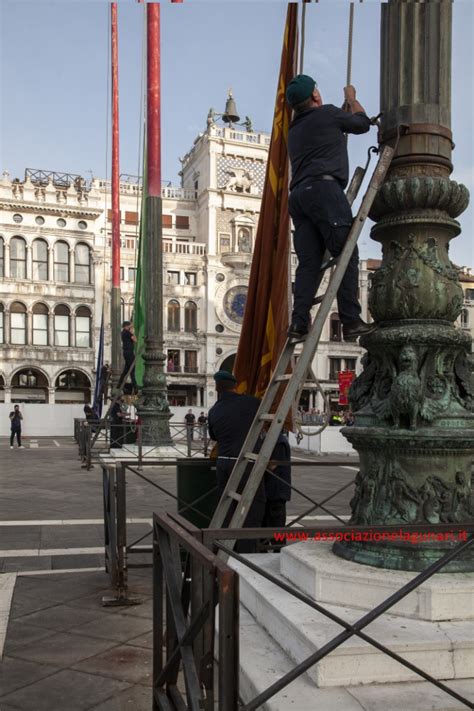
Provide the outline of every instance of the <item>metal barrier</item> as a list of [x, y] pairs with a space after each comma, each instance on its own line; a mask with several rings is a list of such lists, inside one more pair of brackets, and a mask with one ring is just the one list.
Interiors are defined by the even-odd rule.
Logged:
[[[115, 595], [104, 598], [104, 605], [121, 605], [136, 604], [136, 600], [128, 595], [128, 569], [135, 567], [151, 567], [152, 544], [144, 544], [145, 539], [152, 536], [152, 528], [146, 533], [130, 543], [127, 542], [127, 476], [133, 475], [176, 502], [181, 512], [192, 511], [198, 513], [203, 520], [209, 524], [211, 519], [196, 507], [216, 491], [216, 486], [190, 502], [183, 500], [144, 473], [147, 468], [154, 469], [176, 467], [182, 460], [165, 460], [161, 459], [130, 463], [119, 461], [115, 463], [102, 462], [104, 529], [105, 566]], [[150, 554], [150, 562], [135, 563], [129, 562], [129, 556], [133, 554]], [[153, 512], [150, 508], [150, 522]], [[201, 460], [195, 460], [197, 464]]]
[[[168, 514], [153, 514], [153, 575], [154, 585], [153, 608], [153, 711], [169, 711], [173, 709], [189, 709], [193, 711], [215, 711], [214, 673], [215, 669], [215, 609], [218, 605], [218, 664], [217, 668], [219, 708], [236, 711], [238, 706], [239, 640], [239, 575], [198, 541], [200, 530], [178, 516], [172, 517]], [[177, 685], [180, 667], [184, 678], [187, 695], [184, 699]], [[183, 574], [181, 563], [183, 553], [185, 557]], [[164, 646], [166, 650], [166, 659], [162, 653]]]
[[[109, 419], [104, 420], [90, 421], [76, 418], [74, 422], [74, 437], [78, 445], [79, 456], [83, 463], [84, 468], [91, 469], [94, 461], [101, 455], [108, 453], [112, 449], [122, 449], [128, 456], [133, 455], [140, 464], [148, 457], [152, 456], [156, 446], [142, 444], [142, 430], [140, 424], [133, 420], [128, 420], [121, 424], [111, 423]], [[175, 450], [177, 456], [190, 458], [208, 456], [209, 440], [207, 430], [201, 438], [202, 428], [198, 425], [190, 426], [185, 423], [170, 424], [170, 429], [172, 441], [170, 447]], [[193, 436], [198, 432], [198, 438]]]
[[[213, 553], [212, 564], [216, 563], [215, 552], [220, 551], [235, 559], [343, 628], [340, 633], [245, 705], [238, 707], [245, 711], [261, 708], [272, 697], [354, 635], [368, 643], [471, 709], [474, 705], [466, 698], [364, 632], [366, 627], [471, 546], [474, 542], [474, 524], [464, 525], [439, 524], [435, 525], [405, 525], [405, 531], [428, 532], [465, 531], [469, 534], [466, 541], [459, 543], [381, 603], [352, 624], [322, 606], [305, 594], [261, 568], [254, 562], [236, 553], [221, 541], [271, 537], [275, 529], [197, 529], [178, 516], [168, 517], [154, 515], [154, 580], [154, 654], [158, 658], [154, 682], [154, 709], [204, 709], [216, 708], [220, 711], [236, 711], [238, 702], [238, 601], [235, 596], [239, 585], [232, 583], [232, 604], [224, 600], [224, 609], [219, 611], [219, 643], [218, 658], [219, 690], [224, 689], [215, 706], [207, 705], [207, 692], [213, 700], [212, 680], [215, 657], [210, 654], [210, 647], [193, 646], [195, 669], [201, 670], [198, 678], [192, 677], [192, 686], [188, 681], [192, 655], [190, 645], [206, 619], [208, 624], [212, 625], [207, 616], [208, 607], [199, 611], [193, 609], [190, 626], [185, 627], [187, 605], [195, 596], [202, 601], [201, 609], [209, 598], [201, 599], [203, 582], [195, 561], [203, 561], [202, 545]], [[161, 654], [163, 622], [162, 583], [163, 576], [167, 587], [167, 622], [172, 625], [171, 639], [167, 641], [168, 661], [165, 674], [159, 660]], [[177, 694], [176, 685], [180, 659], [183, 665], [188, 693], [187, 706], [181, 696]], [[329, 532], [344, 533], [348, 527], [325, 526], [299, 528], [310, 536]], [[185, 547], [191, 558], [182, 574], [178, 564], [180, 546]], [[371, 527], [372, 532], [391, 533], [399, 531], [399, 526]], [[220, 644], [226, 644], [226, 633], [234, 643], [230, 654], [226, 655], [226, 646], [221, 654]], [[351, 530], [362, 532], [369, 529], [365, 526], [351, 526]], [[221, 637], [221, 618], [225, 620], [225, 634]], [[280, 532], [295, 532], [289, 526]], [[190, 689], [197, 695], [190, 699]], [[231, 689], [230, 695], [225, 694], [226, 687]]]
[[[181, 499], [145, 474], [146, 468], [158, 468], [175, 467], [184, 460], [157, 460], [147, 459], [140, 462], [134, 461], [101, 462], [103, 490], [105, 567], [110, 577], [110, 582], [115, 592], [113, 597], [104, 598], [105, 604], [131, 604], [128, 592], [128, 569], [135, 567], [151, 567], [151, 560], [147, 563], [130, 563], [129, 556], [133, 554], [151, 554], [152, 547], [142, 542], [152, 534], [152, 530], [131, 543], [127, 543], [127, 475], [132, 475], [147, 483], [177, 503], [181, 514], [187, 511], [198, 513], [204, 524], [209, 524], [212, 518], [206, 515], [197, 507], [208, 497], [215, 493], [217, 486], [190, 502]], [[318, 509], [330, 515], [337, 521], [344, 525], [345, 520], [329, 509], [326, 504], [354, 484], [354, 479], [350, 481], [319, 502], [292, 485], [292, 490], [311, 503], [311, 506], [292, 520], [289, 526], [299, 523], [301, 519]], [[323, 460], [293, 462], [293, 468], [327, 467], [328, 463]], [[337, 462], [332, 462], [330, 466], [347, 466], [347, 458]], [[209, 460], [195, 459], [196, 464]], [[273, 547], [261, 545], [262, 550]], [[279, 478], [273, 471], [273, 477]], [[279, 462], [270, 462], [271, 465]], [[150, 521], [152, 513], [150, 509]]]

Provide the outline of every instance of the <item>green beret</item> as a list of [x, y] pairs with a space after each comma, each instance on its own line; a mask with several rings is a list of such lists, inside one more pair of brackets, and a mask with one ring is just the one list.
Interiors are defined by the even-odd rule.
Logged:
[[289, 83], [286, 92], [286, 99], [290, 106], [293, 107], [301, 103], [310, 97], [317, 85], [314, 79], [307, 75], [301, 74], [294, 77]]
[[227, 371], [223, 370], [219, 370], [213, 376], [216, 383], [223, 381], [230, 381], [236, 383], [237, 383], [237, 379], [234, 376], [234, 375]]

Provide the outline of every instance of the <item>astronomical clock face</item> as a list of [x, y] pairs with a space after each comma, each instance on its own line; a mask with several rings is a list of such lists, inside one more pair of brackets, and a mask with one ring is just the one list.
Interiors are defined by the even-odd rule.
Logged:
[[235, 323], [241, 325], [243, 321], [244, 311], [246, 303], [248, 290], [246, 286], [235, 286], [228, 290], [224, 296], [223, 303], [224, 312], [229, 319]]

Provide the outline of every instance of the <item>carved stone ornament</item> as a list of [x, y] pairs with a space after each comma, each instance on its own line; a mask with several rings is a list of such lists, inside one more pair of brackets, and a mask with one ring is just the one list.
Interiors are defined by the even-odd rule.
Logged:
[[469, 191], [465, 186], [445, 177], [437, 177], [425, 175], [406, 177], [386, 181], [378, 192], [370, 212], [370, 218], [377, 221], [389, 213], [396, 213], [416, 209], [432, 209], [444, 211], [452, 218], [457, 217], [467, 208], [469, 201]]
[[407, 239], [391, 239], [384, 249], [384, 257], [381, 268], [370, 276], [369, 293], [369, 307], [376, 321], [387, 321], [403, 319], [443, 319], [453, 322], [461, 312], [463, 304], [463, 292], [458, 280], [458, 274], [448, 257], [447, 240], [430, 236], [424, 231], [420, 236], [409, 232]]
[[365, 337], [362, 342], [368, 349], [362, 360], [364, 370], [353, 382], [349, 391], [349, 398], [352, 409], [359, 416], [358, 421], [370, 426], [380, 425], [406, 429], [416, 429], [417, 425], [426, 426], [449, 416], [453, 422], [453, 426], [460, 427], [461, 418], [467, 427], [474, 427], [471, 418], [464, 420], [473, 411], [474, 387], [469, 336], [464, 331], [432, 323], [413, 323], [409, 326], [395, 325], [381, 329]]
[[233, 168], [235, 169], [226, 171], [226, 174], [230, 176], [223, 189], [227, 191], [250, 194], [253, 181], [253, 175], [251, 171], [239, 168]]

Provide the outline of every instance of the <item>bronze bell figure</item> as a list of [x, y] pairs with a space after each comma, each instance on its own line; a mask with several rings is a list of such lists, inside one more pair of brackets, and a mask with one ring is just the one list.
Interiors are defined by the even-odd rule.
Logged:
[[239, 115], [238, 115], [235, 102], [232, 94], [232, 90], [229, 89], [224, 113], [222, 115], [222, 120], [230, 125], [233, 123], [237, 123], [240, 119]]

